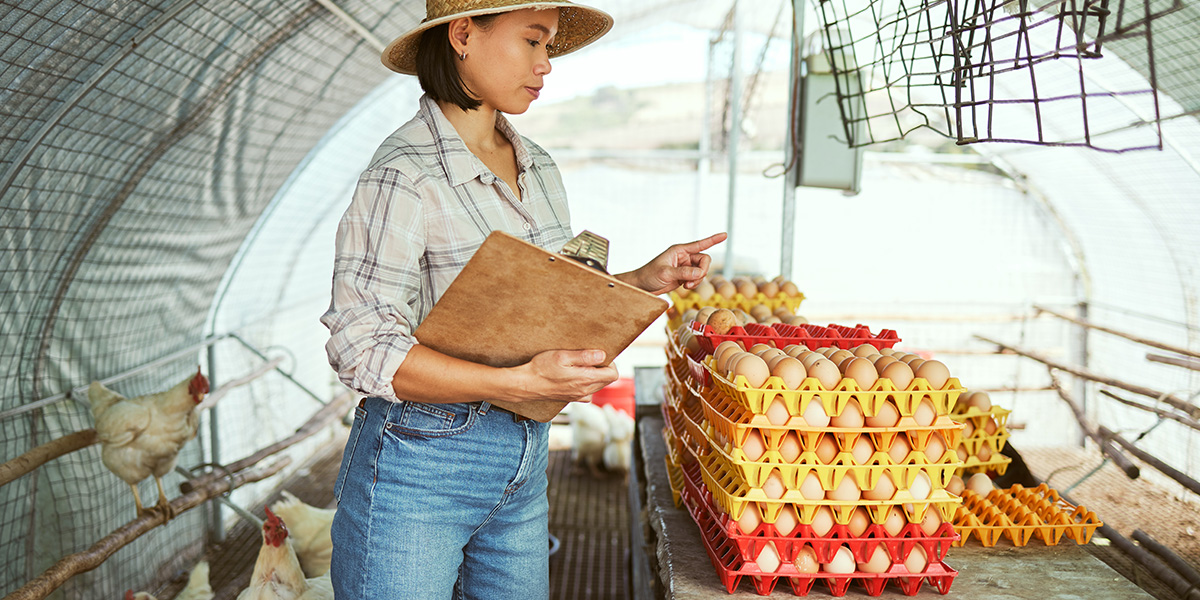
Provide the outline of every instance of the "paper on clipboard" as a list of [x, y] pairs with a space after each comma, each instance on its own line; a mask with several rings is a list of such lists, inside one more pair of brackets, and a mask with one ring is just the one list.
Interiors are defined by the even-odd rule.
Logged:
[[[566, 257], [548, 251], [500, 231], [491, 233], [414, 333], [420, 344], [454, 357], [499, 368], [526, 364], [534, 355], [547, 350], [602, 349], [608, 364], [669, 307], [665, 300]], [[542, 422], [548, 422], [566, 406], [565, 402], [543, 401], [518, 403], [496, 402], [492, 404]]]

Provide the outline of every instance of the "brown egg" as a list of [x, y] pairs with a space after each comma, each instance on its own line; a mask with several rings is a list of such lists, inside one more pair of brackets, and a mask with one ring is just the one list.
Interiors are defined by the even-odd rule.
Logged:
[[971, 491], [982, 497], [986, 497], [994, 488], [992, 481], [986, 473], [975, 473], [966, 481], [965, 488]]
[[890, 474], [885, 472], [877, 482], [875, 488], [871, 490], [864, 490], [861, 495], [864, 499], [876, 501], [884, 501], [889, 500], [895, 495], [896, 487], [894, 482]]
[[802, 417], [809, 426], [816, 427], [827, 427], [831, 420], [826, 412], [819, 396], [814, 396], [805, 408]]
[[689, 309], [683, 312], [681, 316], [681, 319], [683, 323], [683, 327], [687, 327], [695, 318], [699, 311], [694, 308], [693, 309]]
[[826, 492], [826, 498], [830, 500], [849, 502], [858, 502], [861, 498], [861, 491], [853, 479], [853, 478], [847, 475], [841, 481], [834, 489]]
[[851, 551], [843, 544], [838, 549], [830, 562], [821, 566], [824, 572], [839, 574], [849, 574], [855, 571], [856, 565]]
[[899, 535], [908, 521], [904, 513], [899, 506], [892, 506], [888, 512], [884, 524], [884, 528], [888, 535], [894, 537]]
[[762, 457], [765, 452], [766, 448], [764, 441], [759, 431], [755, 430], [751, 430], [742, 446], [742, 450], [749, 461], [757, 461]]
[[728, 363], [730, 358], [742, 350], [733, 342], [724, 342], [716, 347], [713, 354], [715, 363], [718, 372], [728, 373]]
[[854, 357], [844, 364], [843, 372], [845, 377], [854, 380], [860, 388], [866, 390], [871, 388], [875, 383], [878, 377], [878, 373], [872, 364], [867, 359]]
[[780, 354], [773, 356], [767, 360], [767, 364], [773, 375], [774, 375], [775, 365], [780, 361], [784, 359], [791, 359], [793, 358], [782, 352]]
[[766, 573], [772, 573], [778, 570], [782, 562], [779, 554], [775, 546], [772, 542], [767, 542], [755, 561], [760, 570]]
[[781, 510], [774, 525], [780, 536], [789, 536], [795, 530], [799, 523], [799, 520], [795, 511], [791, 505], [784, 505]]
[[827, 358], [835, 352], [839, 349], [835, 347], [823, 347], [816, 350]]
[[942, 525], [943, 520], [938, 510], [931, 505], [926, 512], [925, 517], [920, 524], [920, 527], [927, 537], [932, 537]]
[[777, 357], [786, 357], [786, 354], [781, 350], [777, 348], [771, 348], [770, 347], [760, 352], [756, 353], [759, 357], [769, 364], [770, 360]]
[[785, 347], [784, 351], [787, 355], [797, 359], [804, 353], [808, 351], [804, 345], [796, 344], [792, 344]]
[[697, 295], [700, 300], [705, 301], [710, 299], [715, 294], [715, 287], [710, 281], [701, 281], [692, 292]]
[[987, 443], [982, 443], [979, 447], [978, 451], [976, 452], [976, 456], [981, 462], [985, 462], [990, 461], [993, 455], [992, 451]]
[[801, 453], [801, 447], [797, 436], [795, 432], [789, 431], [782, 439], [779, 451], [784, 461], [788, 463], [796, 463]]
[[987, 392], [981, 391], [975, 391], [963, 396], [970, 396], [965, 400], [960, 396], [959, 402], [963, 404], [968, 409], [973, 407], [983, 412], [988, 412], [992, 407], [992, 403]]
[[748, 351], [756, 355], [761, 355], [761, 353], [767, 350], [772, 349], [771, 345], [764, 343], [757, 343], [753, 345]]
[[933, 424], [937, 416], [936, 410], [933, 404], [928, 398], [924, 398], [919, 403], [913, 412], [913, 418], [917, 425], [925, 427]]
[[995, 419], [989, 416], [984, 426], [984, 431], [985, 435], [990, 436], [995, 434], [998, 428], [998, 425]]
[[743, 511], [741, 516], [737, 521], [738, 529], [745, 535], [749, 535], [758, 528], [761, 522], [761, 517], [756, 504], [749, 502]]
[[884, 356], [893, 356], [895, 350], [891, 348], [885, 347], [879, 349], [880, 354]]
[[737, 285], [737, 292], [746, 298], [753, 298], [759, 293], [758, 286], [751, 281], [743, 281]]
[[762, 489], [764, 494], [771, 499], [781, 499], [786, 490], [780, 474], [777, 470], [772, 470], [763, 485]]
[[891, 380], [894, 386], [899, 390], [904, 390], [908, 388], [913, 379], [913, 375], [912, 371], [908, 366], [902, 362], [897, 362], [886, 365], [880, 373], [880, 376]]
[[868, 561], [864, 563], [857, 563], [858, 570], [865, 573], [886, 573], [890, 568], [892, 563], [890, 557], [885, 548], [882, 544], [877, 544], [871, 553]]
[[906, 364], [910, 363], [914, 360], [918, 360], [920, 358], [918, 355], [910, 353], [905, 353], [898, 359], [902, 362], [906, 363]]
[[835, 364], [839, 364], [843, 361], [848, 357], [853, 357], [854, 355], [850, 352], [846, 350], [842, 349], [837, 349], [829, 355], [829, 359]]
[[731, 299], [737, 294], [737, 288], [733, 284], [727, 281], [723, 281], [715, 286], [715, 293], [725, 299]]
[[806, 546], [800, 550], [793, 563], [799, 572], [803, 574], [811, 574], [819, 571], [820, 566], [817, 562], [814, 550], [810, 547]]
[[856, 440], [851, 449], [852, 455], [856, 463], [860, 465], [867, 464], [871, 459], [875, 452], [875, 448], [868, 436], [863, 435]]
[[784, 280], [780, 285], [780, 290], [787, 295], [793, 297], [799, 295], [799, 291], [797, 287], [793, 282]]
[[799, 359], [806, 369], [811, 369], [811, 366], [815, 361], [825, 359], [825, 358], [821, 353], [815, 352], [808, 352], [800, 356]]
[[909, 367], [913, 370], [915, 377], [915, 373], [926, 360], [919, 358], [915, 358], [907, 363]]
[[936, 463], [942, 458], [946, 450], [946, 445], [942, 437], [939, 433], [934, 433], [930, 438], [925, 448], [924, 452], [930, 463]]
[[773, 425], [784, 425], [791, 419], [790, 414], [781, 396], [777, 396], [771, 401], [766, 410], [766, 416], [769, 422]]
[[897, 425], [900, 417], [899, 411], [891, 401], [883, 401], [876, 415], [865, 417], [865, 424], [869, 427], [893, 427]]
[[880, 357], [874, 360], [873, 365], [876, 369], [877, 372], [882, 373], [882, 370], [887, 366], [893, 363], [900, 362], [891, 356], [880, 355]]
[[827, 535], [835, 523], [831, 509], [827, 506], [819, 506], [816, 510], [812, 521], [810, 524], [817, 536], [823, 537]]
[[865, 343], [854, 347], [851, 351], [855, 356], [862, 357], [877, 353], [878, 351], [873, 345]]
[[739, 308], [735, 308], [733, 312], [737, 321], [737, 325], [744, 327], [747, 323], [752, 322], [756, 322], [758, 321], [744, 311]]
[[780, 292], [779, 283], [768, 281], [758, 285], [758, 292], [770, 297], [774, 297]]
[[914, 545], [912, 550], [904, 562], [904, 566], [909, 573], [918, 574], [924, 572], [928, 563], [928, 556], [923, 546], [918, 545]]
[[834, 461], [839, 450], [837, 445], [832, 435], [822, 435], [816, 444], [814, 450], [819, 462], [826, 465], [830, 464]]
[[733, 312], [727, 309], [718, 309], [708, 317], [707, 325], [711, 328], [716, 335], [726, 335], [737, 323], [737, 319]]
[[972, 436], [975, 432], [975, 425], [971, 419], [966, 419], [963, 424], [962, 436], [964, 439]]
[[865, 422], [865, 418], [862, 409], [856, 400], [850, 400], [844, 407], [840, 414], [831, 417], [831, 426], [835, 427], [852, 428], [859, 428], [863, 426]]
[[839, 369], [844, 375], [846, 367], [848, 366], [850, 362], [858, 358], [852, 355], [848, 356], [844, 356], [841, 360], [836, 363]]
[[909, 454], [911, 450], [911, 446], [906, 437], [902, 435], [897, 435], [894, 439], [892, 446], [888, 450], [888, 455], [895, 464], [902, 464]]
[[808, 319], [800, 315], [796, 315], [786, 320], [787, 324], [795, 326], [801, 325], [809, 323]]
[[694, 321], [706, 324], [708, 319], [717, 309], [717, 307], [709, 306], [700, 308], [697, 314], [694, 319]]
[[749, 386], [753, 388], [761, 388], [771, 374], [767, 365], [760, 357], [749, 354], [738, 361], [734, 367], [735, 376], [738, 375], [745, 377]]
[[945, 489], [952, 494], [961, 496], [965, 488], [965, 484], [962, 478], [957, 475], [953, 475], [947, 485]]
[[681, 339], [681, 344], [684, 351], [685, 352], [690, 355], [700, 352], [701, 349], [700, 342], [690, 330], [685, 332]]
[[772, 312], [770, 308], [764, 304], [757, 304], [750, 308], [749, 314], [760, 321], [768, 317], [772, 316]]
[[966, 462], [969, 457], [969, 455], [966, 449], [965, 445], [960, 444], [956, 449], [956, 453], [960, 462]]
[[802, 363], [798, 360], [784, 354], [782, 358], [771, 368], [771, 374], [780, 378], [783, 382], [786, 389], [796, 389], [800, 387], [804, 379], [808, 376], [807, 371]]
[[725, 367], [723, 372], [728, 379], [732, 381], [734, 377], [736, 366], [738, 362], [745, 357], [751, 355], [747, 352], [729, 352], [725, 362]]
[[909, 489], [914, 499], [919, 500], [927, 499], [932, 491], [932, 482], [929, 476], [924, 470], [918, 473]]
[[848, 530], [853, 537], [861, 537], [864, 533], [871, 522], [867, 511], [862, 507], [857, 507], [851, 514], [848, 524]]
[[816, 378], [825, 389], [832, 389], [837, 386], [841, 378], [841, 374], [833, 362], [826, 359], [822, 359], [814, 362], [807, 369], [808, 376]]
[[926, 379], [934, 389], [942, 389], [948, 381], [950, 373], [947, 367], [939, 361], [935, 360], [929, 360], [918, 366], [914, 372], [915, 376]]
[[814, 472], [809, 472], [803, 479], [800, 486], [800, 494], [807, 500], [821, 500], [825, 498], [825, 492], [817, 476]]

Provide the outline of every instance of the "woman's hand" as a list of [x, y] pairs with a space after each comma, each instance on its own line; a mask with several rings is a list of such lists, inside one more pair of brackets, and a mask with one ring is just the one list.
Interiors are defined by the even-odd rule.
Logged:
[[610, 366], [602, 366], [606, 354], [600, 350], [552, 350], [538, 353], [528, 363], [511, 368], [520, 377], [522, 396], [516, 400], [542, 400], [577, 401], [601, 389], [618, 378], [617, 368]]
[[668, 292], [682, 285], [688, 289], [693, 289], [707, 273], [712, 258], [702, 252], [727, 239], [727, 233], [719, 233], [707, 238], [690, 243], [673, 245], [644, 266], [632, 272], [616, 275], [618, 279], [656, 295]]

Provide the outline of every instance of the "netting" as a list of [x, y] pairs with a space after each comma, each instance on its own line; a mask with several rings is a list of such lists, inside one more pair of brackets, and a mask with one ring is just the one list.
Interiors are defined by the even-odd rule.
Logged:
[[[918, 128], [929, 128], [962, 144], [982, 142], [1011, 142], [1058, 146], [1077, 146], [1117, 152], [1162, 147], [1158, 93], [1155, 30], [1183, 6], [1179, 0], [1150, 0], [1126, 2], [1059, 0], [1037, 3], [1026, 0], [928, 0], [907, 2], [891, 0], [823, 0], [818, 3], [826, 65], [820, 66], [834, 73], [847, 143], [857, 146], [897, 140]], [[1125, 63], [1107, 49], [1106, 42], [1122, 40], [1122, 50], [1146, 57], [1140, 74], [1126, 73], [1121, 78], [1104, 76]]]

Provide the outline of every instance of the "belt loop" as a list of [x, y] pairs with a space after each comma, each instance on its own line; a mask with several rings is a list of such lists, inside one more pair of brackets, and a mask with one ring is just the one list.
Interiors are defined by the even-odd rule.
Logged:
[[480, 415], [486, 415], [491, 407], [492, 406], [489, 402], [485, 401], [480, 401], [479, 412]]

